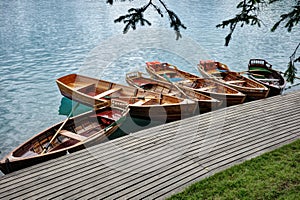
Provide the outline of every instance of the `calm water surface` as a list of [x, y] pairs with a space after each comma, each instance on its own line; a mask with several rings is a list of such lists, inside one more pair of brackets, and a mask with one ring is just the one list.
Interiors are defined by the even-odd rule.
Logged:
[[[172, 63], [187, 71], [197, 73], [194, 67], [197, 63], [190, 63], [191, 60], [206, 57], [223, 62], [233, 69], [241, 71], [245, 70], [250, 58], [265, 58], [278, 70], [284, 70], [289, 57], [300, 38], [298, 30], [288, 34], [283, 28], [271, 34], [268, 30], [277, 19], [278, 7], [285, 9], [286, 5], [276, 5], [265, 8], [265, 13], [262, 17], [265, 24], [259, 29], [252, 27], [237, 30], [229, 47], [224, 47], [224, 38], [229, 30], [215, 29], [216, 25], [236, 13], [233, 1], [226, 0], [220, 1], [215, 0], [193, 1], [166, 1], [167, 5], [178, 13], [183, 22], [188, 28], [182, 32], [184, 39], [189, 41], [199, 48], [194, 49], [182, 43], [170, 52], [173, 47], [165, 48], [166, 37], [158, 31], [168, 27], [168, 20], [157, 17], [155, 13], [148, 12], [150, 19], [153, 23], [151, 29], [140, 28], [135, 34], [122, 35], [123, 24], [116, 24], [112, 22], [121, 13], [125, 13], [131, 4], [116, 4], [113, 8], [105, 4], [106, 1], [79, 1], [13, 0], [0, 0], [0, 89], [1, 93], [0, 102], [0, 159], [22, 142], [55, 123], [66, 118], [58, 113], [61, 97], [55, 82], [58, 77], [71, 73], [80, 73], [103, 78], [125, 84], [124, 76], [126, 72], [137, 69], [144, 70], [145, 61], [158, 60]], [[180, 44], [175, 40], [175, 34], [167, 28], [168, 43]], [[96, 53], [100, 57], [100, 62], [93, 62], [93, 57]], [[150, 44], [154, 37], [158, 43], [157, 48]], [[109, 70], [100, 64], [108, 64]], [[191, 59], [185, 57], [187, 51]], [[139, 33], [147, 32], [153, 35]]]

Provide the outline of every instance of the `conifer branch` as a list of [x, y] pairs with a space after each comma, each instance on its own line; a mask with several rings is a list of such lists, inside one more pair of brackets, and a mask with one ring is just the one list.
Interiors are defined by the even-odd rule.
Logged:
[[239, 23], [242, 28], [245, 25], [252, 25], [250, 26], [256, 25], [260, 27], [262, 22], [258, 17], [258, 13], [260, 9], [261, 6], [266, 4], [266, 2], [262, 0], [242, 0], [236, 7], [236, 8], [241, 9], [240, 13], [236, 14], [236, 16], [230, 19], [224, 21], [216, 26], [218, 28], [224, 28], [228, 26], [230, 30], [229, 34], [225, 37], [225, 46], [228, 46], [230, 41], [231, 41], [232, 35], [236, 28]]
[[[137, 27], [138, 23], [142, 26], [147, 25], [151, 26], [151, 22], [146, 19], [145, 20], [144, 13], [149, 7], [153, 7], [161, 17], [164, 17], [163, 12], [159, 6], [157, 4], [153, 3], [153, 0], [149, 0], [149, 2], [145, 5], [140, 8], [131, 8], [128, 10], [128, 14], [120, 16], [120, 17], [114, 20], [115, 23], [119, 23], [123, 22], [125, 25], [123, 32], [124, 34], [128, 32], [131, 27], [134, 31]], [[165, 3], [161, 0], [159, 0], [159, 2], [164, 9], [167, 14], [170, 21], [170, 26], [175, 32], [177, 41], [181, 36], [181, 28], [186, 29], [186, 28], [177, 15], [172, 10], [168, 9]], [[113, 5], [113, 3], [117, 0], [107, 0], [107, 4]], [[127, 1], [125, 0], [121, 0], [121, 2]], [[130, 0], [128, 1], [132, 1], [134, 0]]]
[[298, 44], [292, 55], [290, 56], [290, 60], [288, 64], [287, 70], [285, 71], [284, 75], [287, 79], [287, 81], [292, 83], [293, 85], [295, 77], [297, 73], [297, 69], [295, 65], [296, 62], [300, 62], [300, 55], [297, 59], [296, 56], [297, 52], [300, 46], [300, 43], [298, 43]]

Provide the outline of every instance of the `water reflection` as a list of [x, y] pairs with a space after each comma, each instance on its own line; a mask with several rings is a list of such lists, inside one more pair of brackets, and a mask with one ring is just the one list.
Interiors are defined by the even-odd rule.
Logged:
[[[129, 116], [127, 118], [117, 130], [107, 138], [110, 140], [115, 139], [119, 137], [123, 136], [142, 130], [146, 128], [150, 128], [165, 123], [162, 121], [149, 120], [143, 119], [133, 118]], [[72, 109], [73, 111], [72, 117], [73, 116], [75, 116], [91, 110], [92, 110], [92, 108], [81, 104], [74, 110], [75, 105], [77, 105], [77, 102], [69, 99], [65, 97], [63, 97], [60, 104], [59, 109], [59, 114], [68, 117]]]

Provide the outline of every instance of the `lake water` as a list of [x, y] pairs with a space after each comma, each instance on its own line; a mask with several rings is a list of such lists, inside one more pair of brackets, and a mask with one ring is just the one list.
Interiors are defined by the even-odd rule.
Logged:
[[246, 69], [247, 64], [250, 58], [263, 58], [269, 61], [276, 69], [284, 71], [289, 58], [300, 39], [299, 30], [289, 33], [284, 29], [280, 29], [273, 33], [268, 32], [278, 18], [278, 13], [288, 7], [287, 3], [266, 7], [263, 16], [264, 24], [260, 29], [253, 27], [237, 28], [229, 47], [224, 47], [224, 38], [229, 30], [216, 29], [216, 25], [236, 13], [234, 1], [225, 0], [221, 1], [214, 0], [194, 1], [165, 1], [169, 8], [174, 10], [188, 28], [182, 31], [183, 38], [176, 42], [174, 32], [168, 28], [168, 19], [159, 17], [153, 10], [148, 12], [149, 18], [152, 23], [151, 28], [143, 27], [126, 35], [122, 34], [123, 24], [116, 24], [112, 21], [125, 12], [131, 7], [131, 3], [115, 3], [114, 7], [106, 4], [106, 0], [100, 1], [91, 0], [83, 1], [75, 0], [71, 1], [21, 0], [0, 0], [0, 89], [1, 93], [0, 102], [0, 159], [19, 144], [46, 128], [59, 121], [64, 120], [65, 116], [59, 115], [58, 111], [62, 97], [59, 92], [55, 82], [58, 77], [71, 73], [80, 73], [121, 83], [125, 83], [124, 76], [126, 72], [134, 70], [144, 70], [145, 61], [158, 60], [171, 63], [185, 70], [196, 73], [195, 67], [200, 59], [214, 59], [225, 63], [234, 70], [242, 71]]

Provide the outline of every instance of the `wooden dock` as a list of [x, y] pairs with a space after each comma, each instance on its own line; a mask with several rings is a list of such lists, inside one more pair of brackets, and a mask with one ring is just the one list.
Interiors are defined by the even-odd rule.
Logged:
[[143, 198], [150, 199], [163, 199], [173, 194], [181, 191], [187, 186], [224, 169], [296, 140], [300, 138], [299, 130], [300, 126], [300, 91], [287, 95], [274, 97], [234, 106], [144, 130], [66, 156], [21, 170], [11, 174], [0, 177], [0, 199], [20, 198], [25, 199], [77, 199], [81, 198], [88, 199], [100, 199], [104, 198], [111, 199], [139, 199]]

